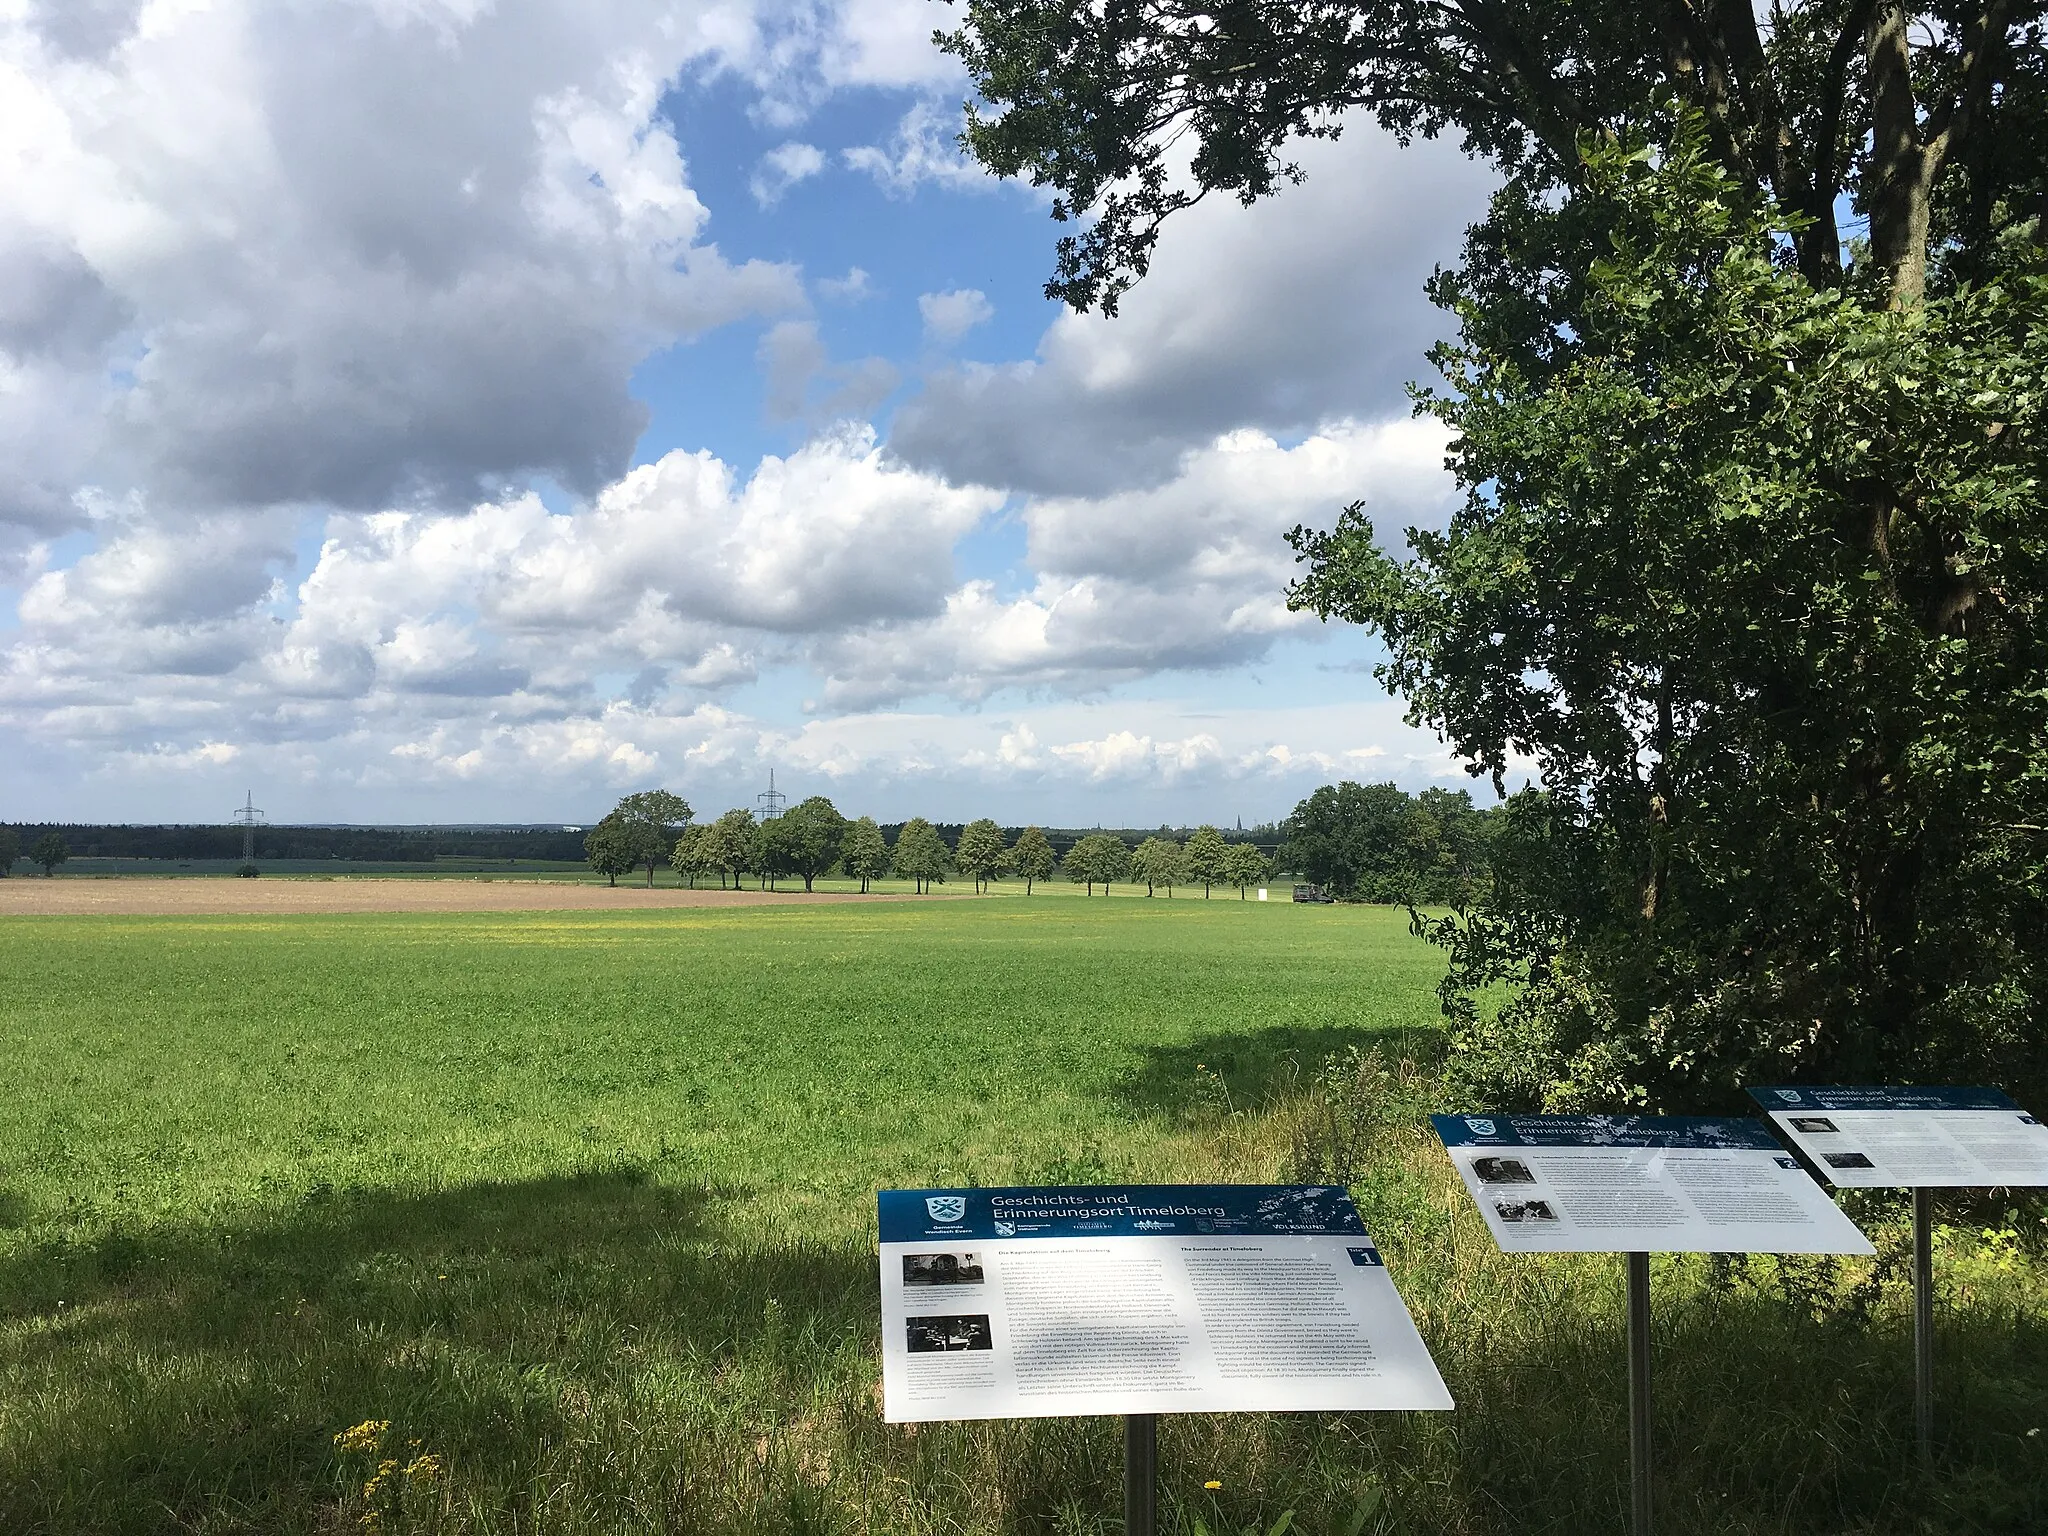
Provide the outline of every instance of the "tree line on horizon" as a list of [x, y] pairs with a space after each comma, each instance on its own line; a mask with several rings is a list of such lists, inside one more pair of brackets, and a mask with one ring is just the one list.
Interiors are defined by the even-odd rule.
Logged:
[[1028, 890], [1058, 874], [1089, 889], [1142, 884], [1149, 895], [1200, 885], [1206, 897], [1219, 886], [1244, 892], [1284, 871], [1299, 872], [1336, 899], [1465, 906], [1486, 884], [1489, 813], [1474, 806], [1468, 792], [1431, 789], [1413, 797], [1391, 783], [1363, 786], [1348, 782], [1316, 790], [1286, 818], [1271, 856], [1257, 843], [1206, 824], [1181, 837], [1164, 828], [1137, 841], [1100, 829], [1076, 836], [1062, 853], [1042, 826], [1009, 831], [988, 817], [963, 825], [950, 842], [930, 820], [916, 816], [898, 826], [893, 841], [871, 817], [846, 818], [825, 796], [812, 796], [769, 819], [739, 807], [700, 823], [686, 800], [665, 788], [628, 794], [585, 838], [586, 862], [615, 886], [620, 876], [643, 870], [649, 887], [663, 864], [694, 887], [701, 878], [738, 888], [747, 876], [769, 890], [785, 879], [801, 879], [807, 892], [818, 878], [837, 869], [867, 892], [888, 874], [911, 880], [920, 894], [956, 873], [972, 881], [978, 892], [1005, 876], [1023, 879]]
[[616, 884], [619, 877], [644, 869], [649, 886], [663, 863], [693, 886], [702, 878], [736, 889], [751, 875], [763, 889], [774, 889], [782, 879], [801, 879], [809, 892], [817, 878], [837, 868], [866, 892], [888, 875], [911, 880], [920, 894], [957, 873], [981, 891], [1006, 876], [1024, 880], [1028, 891], [1058, 875], [1106, 894], [1116, 884], [1145, 884], [1149, 893], [1200, 884], [1207, 895], [1219, 886], [1244, 890], [1272, 877], [1273, 864], [1255, 842], [1231, 841], [1217, 827], [1198, 827], [1184, 842], [1169, 835], [1149, 835], [1135, 848], [1114, 832], [1083, 833], [1060, 855], [1044, 827], [1026, 826], [1012, 837], [991, 818], [965, 824], [951, 843], [924, 817], [902, 822], [892, 841], [873, 817], [846, 818], [824, 795], [806, 798], [774, 818], [760, 819], [742, 807], [698, 824], [687, 802], [668, 790], [628, 794], [585, 838], [589, 866]]

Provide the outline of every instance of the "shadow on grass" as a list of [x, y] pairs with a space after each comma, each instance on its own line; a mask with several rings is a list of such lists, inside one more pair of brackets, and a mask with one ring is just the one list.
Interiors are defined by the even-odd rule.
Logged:
[[[790, 1479], [775, 1464], [788, 1450], [763, 1434], [841, 1402], [875, 1357], [872, 1248], [864, 1242], [730, 1241], [720, 1215], [740, 1191], [670, 1187], [630, 1170], [415, 1194], [361, 1193], [313, 1201], [268, 1226], [49, 1244], [0, 1265], [0, 1531], [307, 1531], [361, 1528], [363, 1514], [382, 1509], [381, 1529], [415, 1526], [716, 1529]], [[390, 1421], [354, 1455], [335, 1446], [336, 1433], [366, 1421]], [[366, 1500], [362, 1486], [385, 1455], [401, 1463]]]
[[1138, 1067], [1119, 1085], [1118, 1096], [1130, 1107], [1144, 1111], [1174, 1113], [1200, 1103], [1208, 1107], [1227, 1094], [1231, 1105], [1242, 1109], [1271, 1103], [1304, 1093], [1330, 1056], [1377, 1047], [1390, 1063], [1405, 1058], [1432, 1063], [1442, 1054], [1442, 1032], [1432, 1027], [1364, 1027], [1273, 1025], [1255, 1029], [1209, 1032], [1182, 1043], [1147, 1046]]
[[[313, 1202], [264, 1227], [46, 1246], [0, 1263], [0, 1532], [730, 1532], [1113, 1533], [1121, 1455], [1114, 1420], [1048, 1420], [890, 1428], [879, 1423], [874, 1257], [866, 1236], [818, 1242], [743, 1220], [748, 1191], [674, 1186], [628, 1170], [407, 1196], [374, 1192]], [[1267, 1528], [1290, 1507], [1307, 1536], [1338, 1530], [1366, 1487], [1385, 1490], [1369, 1533], [1559, 1533], [1623, 1528], [1627, 1443], [1618, 1266], [1609, 1260], [1514, 1260], [1421, 1221], [1394, 1273], [1460, 1404], [1455, 1414], [1186, 1416], [1167, 1421], [1163, 1447], [1165, 1530]], [[1794, 1286], [1702, 1287], [1699, 1269], [1659, 1264], [1656, 1357], [1660, 1532], [2023, 1531], [2048, 1527], [2048, 1457], [2033, 1430], [2048, 1420], [2048, 1319], [2013, 1305], [1976, 1303], [1943, 1315], [1943, 1468], [1927, 1482], [1912, 1467], [1909, 1339], [1897, 1305], [1870, 1320], [1813, 1317]], [[388, 1419], [376, 1451], [338, 1450], [337, 1432]]]

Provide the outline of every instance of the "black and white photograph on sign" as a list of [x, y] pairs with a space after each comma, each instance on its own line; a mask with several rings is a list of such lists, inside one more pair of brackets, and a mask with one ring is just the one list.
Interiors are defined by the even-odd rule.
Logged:
[[1817, 1087], [1750, 1089], [1782, 1134], [1801, 1150], [1829, 1183], [1840, 1188], [1967, 1188], [2048, 1186], [2048, 1131], [2004, 1091], [1981, 1086], [1839, 1085]]
[[903, 1281], [906, 1286], [978, 1285], [984, 1281], [984, 1270], [978, 1254], [968, 1252], [932, 1252], [904, 1254], [902, 1262]]
[[992, 1350], [994, 1340], [988, 1314], [964, 1314], [959, 1315], [912, 1317], [906, 1319], [906, 1343], [911, 1354]]
[[1505, 1252], [1780, 1253], [1873, 1253], [1873, 1247], [1804, 1167], [1755, 1122], [1723, 1117], [1586, 1116], [1437, 1116], [1433, 1120], [1477, 1210]]
[[1482, 1182], [1490, 1184], [1523, 1183], [1535, 1183], [1534, 1176], [1526, 1163], [1515, 1158], [1501, 1157], [1482, 1157], [1474, 1159], [1473, 1170]]

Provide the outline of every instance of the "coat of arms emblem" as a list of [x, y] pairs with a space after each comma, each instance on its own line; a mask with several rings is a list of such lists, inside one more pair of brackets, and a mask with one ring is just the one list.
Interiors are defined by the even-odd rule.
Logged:
[[958, 1223], [964, 1218], [966, 1207], [965, 1197], [953, 1195], [926, 1197], [925, 1202], [928, 1213], [933, 1221], [946, 1224]]

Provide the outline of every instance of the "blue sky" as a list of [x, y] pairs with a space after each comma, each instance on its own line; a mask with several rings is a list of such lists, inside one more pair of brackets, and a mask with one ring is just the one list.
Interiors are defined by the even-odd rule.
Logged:
[[965, 83], [926, 38], [951, 12], [926, 1], [522, 0], [94, 0], [0, 10], [0, 385], [0, 819], [218, 820], [250, 790], [277, 820], [587, 820], [624, 791], [665, 783], [708, 813], [750, 800], [771, 766], [791, 793], [827, 792], [849, 812], [1081, 824], [1269, 820], [1333, 777], [1469, 782], [1370, 677], [1371, 641], [1284, 612], [1285, 529], [1364, 498], [1386, 537], [1449, 513], [1440, 433], [1411, 419], [1402, 390], [1442, 325], [1420, 288], [1485, 200], [1487, 177], [1446, 145], [1399, 149], [1365, 124], [1301, 151], [1307, 182], [1252, 210], [1209, 203], [1177, 219], [1118, 320], [1068, 315], [1042, 297], [1056, 231], [1040, 193], [986, 179], [953, 146]]

